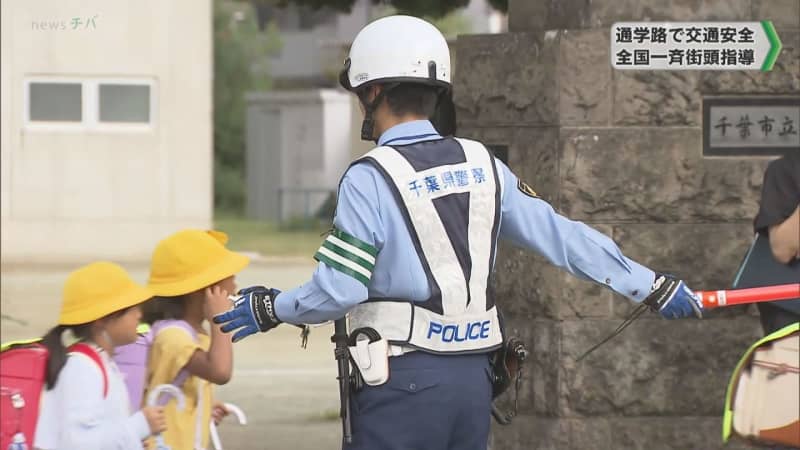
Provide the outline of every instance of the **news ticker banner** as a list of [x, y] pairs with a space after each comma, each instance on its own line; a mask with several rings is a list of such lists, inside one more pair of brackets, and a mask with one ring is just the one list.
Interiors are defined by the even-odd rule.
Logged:
[[612, 25], [610, 32], [612, 67], [622, 70], [755, 70], [768, 71], [772, 69], [781, 49], [781, 43], [771, 21], [755, 22], [619, 22]]

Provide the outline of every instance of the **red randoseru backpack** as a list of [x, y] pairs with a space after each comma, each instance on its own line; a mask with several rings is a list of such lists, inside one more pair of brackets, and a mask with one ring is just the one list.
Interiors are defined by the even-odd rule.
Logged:
[[[45, 377], [48, 355], [48, 350], [36, 340], [4, 344], [0, 350], [0, 449], [8, 448], [16, 436], [21, 435], [25, 442], [32, 449], [39, 411], [41, 396], [46, 384]], [[68, 353], [82, 353], [96, 363], [101, 370], [104, 382], [103, 395], [107, 395], [108, 386], [107, 373], [98, 353], [89, 344], [78, 343], [69, 347]]]

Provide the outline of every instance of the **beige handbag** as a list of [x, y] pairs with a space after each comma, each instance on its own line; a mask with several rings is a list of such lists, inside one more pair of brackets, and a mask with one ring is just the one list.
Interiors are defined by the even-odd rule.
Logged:
[[733, 433], [752, 442], [767, 444], [778, 444], [800, 447], [800, 323], [795, 323], [771, 334], [755, 343], [744, 355], [735, 370], [728, 387], [723, 425], [723, 440], [727, 441]]

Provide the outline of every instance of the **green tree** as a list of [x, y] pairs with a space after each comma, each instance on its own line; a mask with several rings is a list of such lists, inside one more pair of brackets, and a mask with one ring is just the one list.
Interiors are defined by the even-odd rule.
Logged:
[[508, 10], [508, 0], [488, 0], [488, 3], [495, 9], [502, 12], [507, 12]]
[[[391, 6], [399, 13], [422, 17], [441, 18], [452, 12], [469, 4], [469, 0], [371, 0], [375, 4], [383, 3]], [[250, 0], [256, 4], [265, 4], [283, 6], [294, 4], [306, 6], [316, 9], [327, 7], [340, 12], [350, 12], [356, 0]], [[501, 11], [507, 11], [507, 0], [488, 0], [492, 7]]]
[[[431, 23], [447, 38], [454, 38], [460, 34], [466, 34], [471, 32], [471, 24], [462, 11], [454, 10], [443, 16], [419, 16]], [[399, 11], [392, 7], [385, 7], [377, 14], [372, 19], [398, 14], [407, 14]]]
[[280, 45], [277, 31], [272, 26], [264, 32], [259, 32], [252, 5], [221, 0], [214, 0], [214, 142], [214, 200], [216, 209], [227, 212], [239, 213], [243, 211], [245, 195], [244, 167], [245, 151], [245, 121], [246, 107], [244, 95], [246, 91], [269, 89], [271, 82], [268, 72], [267, 62], [269, 55], [276, 51]]

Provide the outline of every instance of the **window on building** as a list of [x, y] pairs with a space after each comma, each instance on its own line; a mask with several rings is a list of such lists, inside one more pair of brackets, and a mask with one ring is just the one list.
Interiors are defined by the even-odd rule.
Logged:
[[117, 130], [146, 131], [152, 129], [155, 94], [155, 81], [147, 79], [123, 79], [93, 78], [79, 79], [36, 77], [25, 81], [25, 98], [24, 121], [27, 129], [101, 130]]
[[99, 86], [99, 122], [108, 122], [150, 123], [150, 85], [111, 84], [101, 83]]
[[81, 122], [83, 118], [82, 112], [82, 83], [65, 83], [31, 82], [29, 86], [29, 120], [34, 121], [65, 122]]

